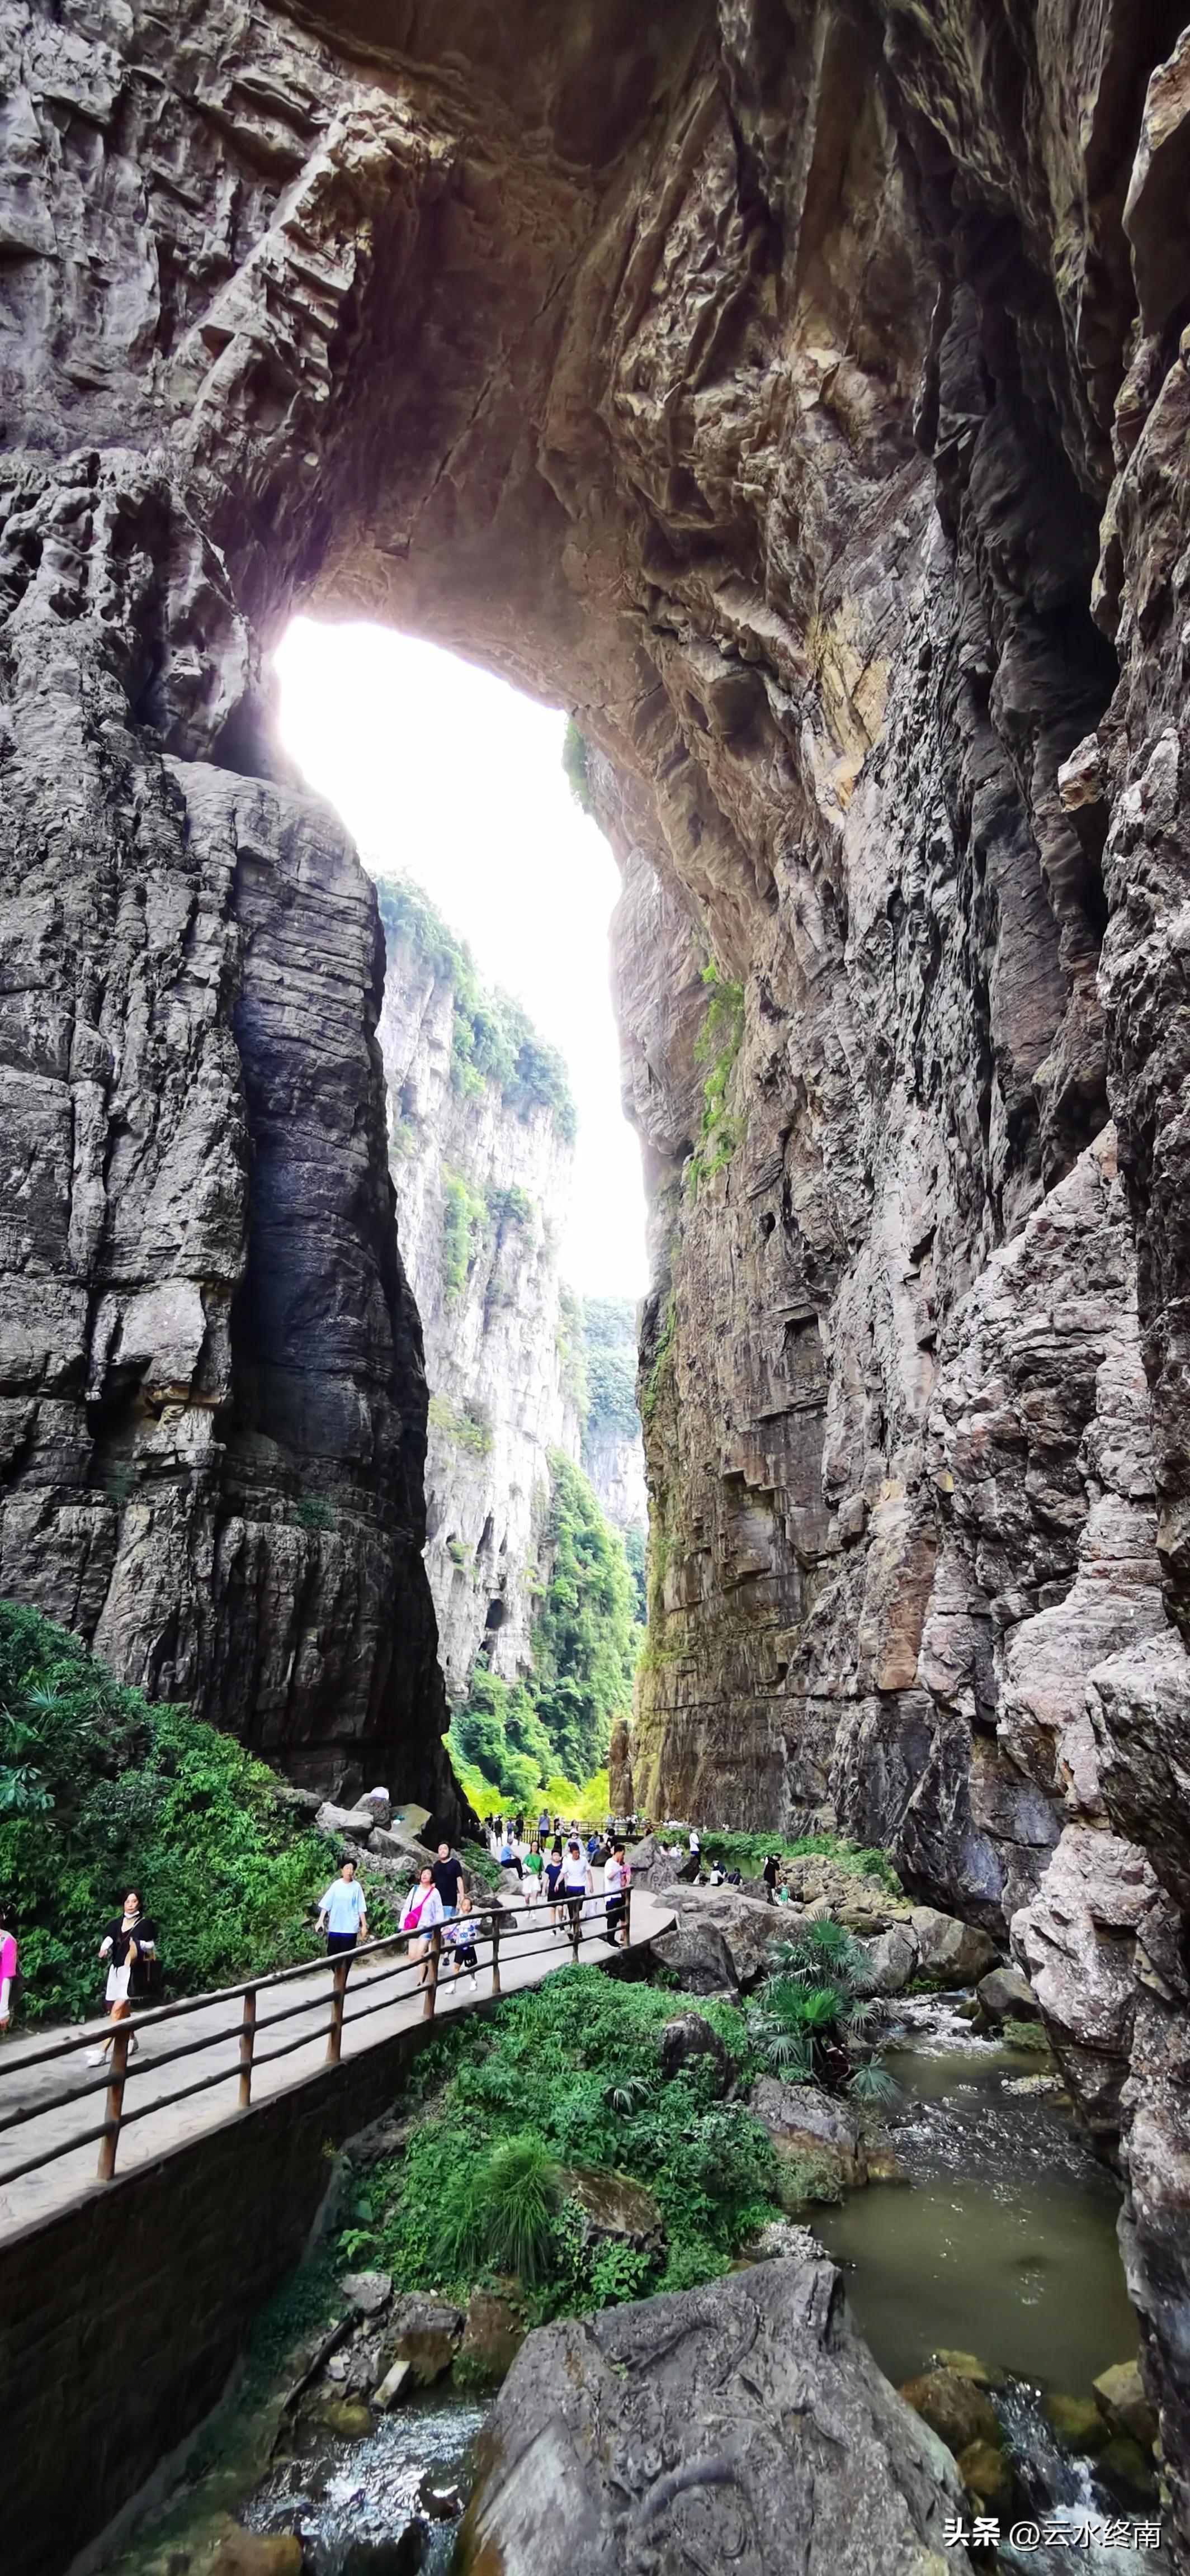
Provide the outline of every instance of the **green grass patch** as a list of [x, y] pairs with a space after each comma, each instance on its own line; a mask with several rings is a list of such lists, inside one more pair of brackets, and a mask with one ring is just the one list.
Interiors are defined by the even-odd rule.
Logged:
[[[516, 2275], [528, 2315], [536, 2321], [715, 2277], [781, 2205], [781, 2175], [768, 2135], [740, 2099], [719, 2099], [712, 2069], [697, 2060], [666, 2083], [660, 2075], [661, 2026], [687, 2004], [713, 2024], [728, 2051], [740, 2090], [761, 2067], [744, 2016], [729, 2004], [619, 1981], [585, 1964], [562, 1971], [532, 1992], [506, 1999], [483, 2025], [463, 2020], [437, 2036], [412, 2068], [403, 2106], [424, 2105], [402, 2159], [370, 2176], [371, 2233], [352, 2230], [352, 2258], [379, 2262], [403, 2289], [438, 2289], [461, 2299], [476, 2282]], [[582, 2209], [566, 2188], [567, 2172], [579, 2167], [627, 2177], [653, 2194], [663, 2238], [654, 2250], [587, 2242]]]
[[824, 1832], [788, 1839], [778, 1834], [729, 1834], [710, 1830], [702, 1836], [702, 1863], [718, 1860], [727, 1871], [738, 1868], [743, 1876], [758, 1876], [771, 1852], [785, 1859], [822, 1857], [841, 1869], [876, 1880], [889, 1893], [901, 1895], [901, 1885], [887, 1851], [874, 1847], [860, 1847], [845, 1839]]

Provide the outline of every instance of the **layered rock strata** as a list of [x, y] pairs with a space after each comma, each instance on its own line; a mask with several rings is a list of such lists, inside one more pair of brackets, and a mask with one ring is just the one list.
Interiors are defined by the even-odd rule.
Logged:
[[430, 632], [577, 712], [594, 801], [625, 865], [618, 971], [627, 1094], [645, 1139], [657, 1261], [641, 1373], [654, 1521], [653, 1626], [634, 1760], [642, 1805], [769, 1824], [823, 1802], [893, 1845], [920, 1896], [1023, 1922], [1018, 1938], [1096, 2120], [1122, 2072], [1133, 2272], [1182, 2522], [1190, 2432], [1184, 2314], [1187, 1464], [1185, 809], [1190, 53], [1163, 7], [668, 0], [646, 13], [448, 0], [418, 21], [392, 3], [7, 0], [0, 18], [0, 540], [6, 1105], [6, 1584], [100, 1637], [151, 1687], [191, 1687], [300, 1766], [432, 1762], [437, 1723], [416, 1500], [424, 1397], [386, 1213], [372, 902], [332, 827], [269, 755], [259, 657], [297, 601]]
[[558, 1244], [569, 1201], [573, 1163], [571, 1125], [547, 1099], [506, 1093], [498, 1079], [475, 1073], [461, 1086], [454, 1038], [458, 999], [449, 975], [395, 914], [388, 934], [384, 999], [379, 1031], [388, 1097], [390, 1154], [403, 1259], [422, 1322], [429, 1401], [425, 1470], [427, 1571], [437, 1619], [441, 1664], [451, 1698], [464, 1698], [478, 1656], [500, 1677], [513, 1682], [532, 1669], [531, 1631], [543, 1581], [552, 1451], [578, 1456], [579, 1438], [575, 1361], [578, 1326], [559, 1279]]

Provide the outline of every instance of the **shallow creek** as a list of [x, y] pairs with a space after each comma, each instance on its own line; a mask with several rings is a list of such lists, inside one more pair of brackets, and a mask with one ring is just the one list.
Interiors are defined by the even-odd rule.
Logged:
[[[844, 2270], [852, 2309], [882, 2368], [895, 2383], [924, 2370], [937, 2350], [973, 2351], [1002, 2384], [994, 2396], [1018, 2479], [1018, 2510], [1069, 2517], [1071, 2542], [1018, 2555], [1002, 2544], [999, 2566], [1034, 2576], [1139, 2576], [1166, 2568], [1164, 2554], [1079, 2544], [1073, 2535], [1087, 2517], [1138, 2517], [1157, 2507], [1104, 2484], [1096, 2466], [1060, 2450], [1042, 2409], [1045, 2392], [1088, 2398], [1097, 2373], [1135, 2353], [1137, 2338], [1116, 2244], [1118, 2191], [1083, 2143], [1068, 2106], [1037, 2083], [1049, 2060], [972, 2035], [955, 1997], [906, 2000], [887, 2059], [902, 2095], [887, 2124], [909, 2183], [874, 2185], [835, 2207], [812, 2206], [804, 2216]], [[368, 2437], [351, 2443], [300, 2425], [294, 2456], [282, 2456], [234, 2510], [256, 2532], [301, 2532], [311, 2576], [446, 2576], [457, 2526], [450, 2514], [467, 2488], [472, 2448], [485, 2416], [482, 2404], [430, 2391], [378, 2421]]]
[[955, 1997], [908, 1999], [898, 2007], [898, 2029], [886, 2058], [903, 2096], [886, 2124], [910, 2184], [859, 2190], [840, 2205], [806, 2212], [815, 2233], [844, 2269], [850, 2305], [879, 2365], [896, 2384], [919, 2373], [941, 2349], [975, 2354], [1000, 2385], [993, 2395], [1026, 2512], [1066, 2522], [1072, 2539], [1018, 2554], [1002, 2540], [1000, 2566], [1051, 2576], [1130, 2576], [1167, 2567], [1164, 2552], [1080, 2543], [1075, 2536], [1086, 2521], [1137, 2520], [1158, 2506], [1105, 2481], [1094, 2460], [1073, 2457], [1056, 2442], [1041, 2400], [1049, 2393], [1088, 2399], [1097, 2374], [1136, 2353], [1138, 2338], [1117, 2244], [1118, 2187], [1086, 2146], [1064, 2097], [1037, 2084], [1046, 2059], [973, 2034]]

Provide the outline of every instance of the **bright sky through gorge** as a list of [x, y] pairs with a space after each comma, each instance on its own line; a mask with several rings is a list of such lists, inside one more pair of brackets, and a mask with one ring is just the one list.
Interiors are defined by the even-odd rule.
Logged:
[[335, 804], [374, 874], [401, 871], [416, 880], [471, 947], [482, 977], [515, 995], [566, 1060], [579, 1122], [571, 1216], [562, 1247], [562, 1272], [581, 1293], [637, 1297], [646, 1285], [643, 1194], [638, 1143], [620, 1112], [618, 1047], [608, 982], [607, 933], [620, 879], [602, 835], [575, 804], [560, 763], [565, 716], [530, 701], [489, 674], [435, 647], [365, 624], [319, 624], [299, 618], [277, 652], [283, 741], [311, 784]]

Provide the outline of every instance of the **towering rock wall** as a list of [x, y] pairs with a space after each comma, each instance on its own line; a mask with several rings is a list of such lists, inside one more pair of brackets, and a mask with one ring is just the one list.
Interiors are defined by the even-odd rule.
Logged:
[[1119, 0], [668, 0], [640, 8], [255, 0], [3, 0], [0, 155], [0, 545], [6, 1110], [5, 1583], [97, 1633], [152, 1686], [179, 1675], [295, 1759], [376, 1742], [432, 1763], [429, 1609], [416, 1560], [422, 1390], [386, 1213], [372, 901], [327, 817], [270, 759], [258, 659], [296, 600], [433, 633], [577, 712], [599, 808], [625, 866], [618, 955], [627, 1089], [647, 1147], [657, 1266], [641, 1366], [654, 1510], [654, 1619], [637, 1757], [648, 1802], [772, 1821], [822, 1797], [892, 1841], [921, 1886], [1015, 1919], [1091, 2115], [1124, 2120], [1132, 2273], [1182, 2524], [1190, 2530], [1186, 2280], [1187, 1537], [1185, 811], [1190, 66], [1176, 11]]
[[[556, 1258], [573, 1172], [573, 1115], [558, 1066], [530, 1035], [516, 1048], [519, 1015], [477, 991], [464, 953], [414, 890], [380, 884], [387, 959], [379, 1035], [389, 1102], [389, 1148], [403, 1258], [423, 1328], [429, 1404], [425, 1470], [427, 1570], [437, 1618], [441, 1664], [452, 1701], [464, 1697], [478, 1654], [499, 1677], [514, 1681], [532, 1666], [530, 1631], [539, 1598], [553, 1450], [577, 1456], [579, 1438], [570, 1334]], [[508, 1070], [483, 1072], [472, 1059], [474, 1016], [500, 1032]]]
[[583, 1302], [583, 1347], [585, 1359], [586, 1388], [581, 1451], [582, 1466], [609, 1520], [624, 1533], [645, 1534], [648, 1512], [644, 1453], [635, 1390], [637, 1363], [637, 1309], [631, 1300], [587, 1297]]

